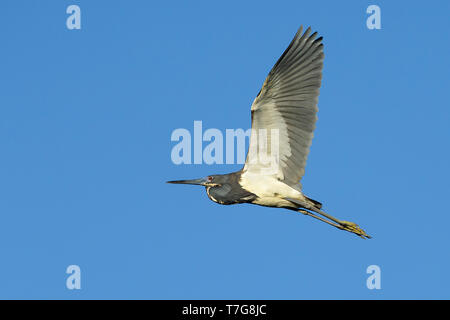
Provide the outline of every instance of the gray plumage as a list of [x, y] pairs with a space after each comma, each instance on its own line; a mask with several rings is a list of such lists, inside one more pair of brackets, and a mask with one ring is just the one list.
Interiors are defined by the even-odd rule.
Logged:
[[218, 186], [208, 187], [207, 185], [206, 190], [207, 194], [210, 199], [215, 202], [226, 205], [242, 203], [252, 203], [257, 197], [256, 195], [244, 189], [239, 183], [241, 175], [241, 171], [229, 174], [221, 175], [213, 175], [211, 176], [213, 180]]

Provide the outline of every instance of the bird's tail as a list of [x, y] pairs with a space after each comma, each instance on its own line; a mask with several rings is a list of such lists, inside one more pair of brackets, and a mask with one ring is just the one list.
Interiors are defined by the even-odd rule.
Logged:
[[305, 198], [313, 204], [315, 208], [320, 209], [322, 208], [322, 203], [320, 203], [320, 202], [305, 196]]

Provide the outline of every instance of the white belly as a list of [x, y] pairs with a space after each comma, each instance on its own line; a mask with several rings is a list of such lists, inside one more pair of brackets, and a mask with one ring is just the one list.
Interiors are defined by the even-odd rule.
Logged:
[[293, 206], [291, 202], [283, 199], [286, 198], [290, 198], [305, 201], [305, 198], [301, 192], [291, 187], [283, 182], [272, 176], [268, 176], [253, 174], [246, 172], [242, 174], [240, 181], [241, 186], [248, 191], [256, 195], [259, 198], [253, 203], [265, 206], [276, 207], [280, 207]]

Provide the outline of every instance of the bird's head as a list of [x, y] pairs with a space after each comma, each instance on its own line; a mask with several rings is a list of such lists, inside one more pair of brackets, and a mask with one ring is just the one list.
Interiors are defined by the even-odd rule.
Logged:
[[223, 204], [227, 204], [236, 203], [235, 198], [232, 194], [232, 189], [231, 181], [234, 174], [228, 174], [224, 175], [211, 175], [204, 178], [189, 180], [166, 181], [168, 183], [179, 184], [183, 184], [200, 185], [206, 187], [206, 192], [209, 198], [213, 201], [217, 203]]
[[176, 184], [182, 184], [199, 185], [207, 187], [216, 187], [221, 186], [222, 180], [222, 176], [220, 175], [211, 175], [204, 178], [195, 179], [189, 180], [183, 180], [167, 181], [167, 183]]

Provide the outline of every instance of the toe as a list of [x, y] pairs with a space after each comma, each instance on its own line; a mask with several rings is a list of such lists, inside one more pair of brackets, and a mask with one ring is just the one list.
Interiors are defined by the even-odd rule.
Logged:
[[367, 233], [356, 224], [352, 222], [344, 221], [342, 221], [341, 224], [344, 230], [351, 232], [365, 239], [366, 238], [371, 238]]

